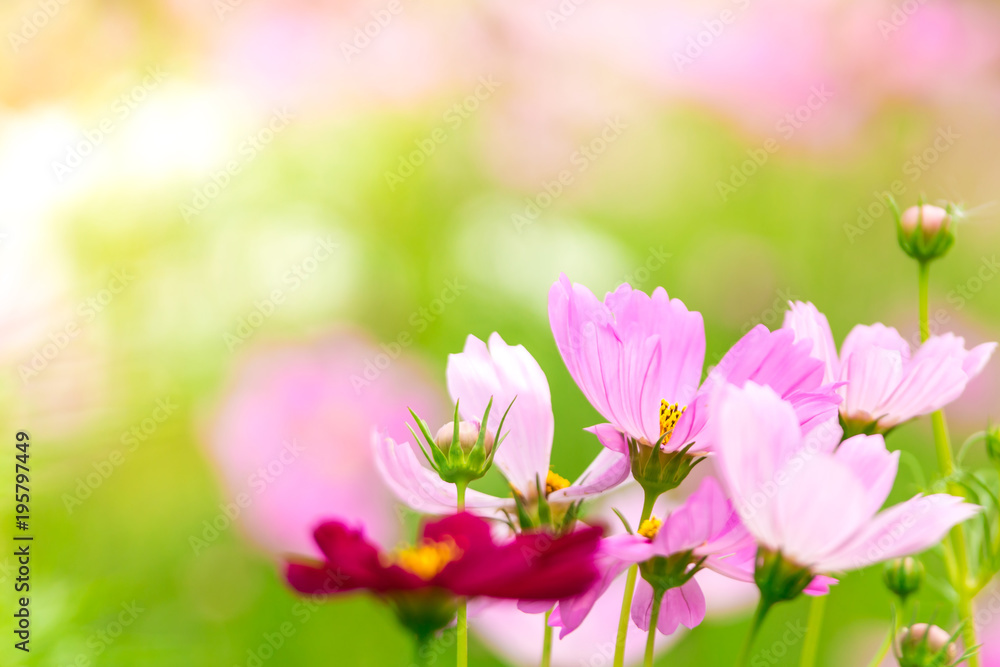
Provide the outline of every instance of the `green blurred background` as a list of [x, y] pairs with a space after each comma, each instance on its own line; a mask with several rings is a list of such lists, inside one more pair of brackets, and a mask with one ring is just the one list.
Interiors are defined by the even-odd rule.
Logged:
[[[705, 315], [710, 363], [756, 322], [779, 327], [785, 300], [811, 300], [828, 315], [838, 342], [855, 323], [885, 322], [912, 336], [916, 329], [916, 266], [896, 248], [894, 224], [875, 193], [896, 186], [903, 206], [919, 198], [961, 200], [969, 211], [954, 251], [935, 266], [931, 298], [941, 326], [977, 343], [996, 338], [1000, 327], [996, 185], [1000, 169], [1000, 10], [985, 2], [784, 1], [687, 3], [503, 2], [398, 2], [19, 0], [0, 9], [6, 45], [0, 66], [0, 246], [3, 433], [32, 435], [34, 548], [33, 649], [28, 659], [3, 642], [0, 665], [244, 665], [277, 627], [300, 616], [270, 557], [233, 529], [195, 556], [188, 542], [228, 499], [204, 441], [242, 353], [276, 341], [290, 345], [347, 324], [381, 342], [414, 337], [406, 351], [443, 389], [446, 355], [460, 350], [467, 335], [497, 332], [532, 351], [549, 377], [557, 426], [553, 467], [568, 478], [582, 471], [600, 445], [579, 431], [597, 418], [559, 360], [546, 320], [546, 291], [561, 271], [600, 294], [625, 280], [647, 291], [659, 285]], [[386, 609], [360, 596], [318, 607], [266, 665], [406, 665], [412, 648]], [[890, 600], [875, 569], [848, 576], [831, 600], [822, 647], [824, 665], [863, 664], [887, 628]], [[746, 614], [712, 621], [684, 637], [658, 664], [730, 665], [747, 626]], [[78, 507], [64, 500], [165, 397], [178, 406]], [[948, 414], [958, 442], [997, 416], [998, 380], [995, 360]], [[286, 294], [286, 301], [236, 345], [229, 337], [290, 270], [314, 250], [317, 238], [331, 239], [335, 250]], [[922, 421], [900, 429], [889, 442], [930, 473], [934, 465], [929, 426]], [[778, 608], [759, 645], [781, 644], [786, 623], [805, 617], [806, 602]], [[80, 329], [51, 359], [32, 361], [74, 321]], [[4, 617], [12, 604], [12, 558], [0, 557]], [[100, 638], [132, 603], [141, 608], [116, 639]], [[912, 495], [919, 476], [904, 464], [893, 498]], [[441, 313], [419, 314], [457, 282], [460, 294]], [[473, 665], [505, 665], [474, 642]], [[765, 664], [797, 665], [798, 644]], [[6, 502], [1, 510], [6, 541], [14, 507]], [[929, 587], [927, 610], [944, 598]], [[121, 292], [104, 291], [125, 271]]]

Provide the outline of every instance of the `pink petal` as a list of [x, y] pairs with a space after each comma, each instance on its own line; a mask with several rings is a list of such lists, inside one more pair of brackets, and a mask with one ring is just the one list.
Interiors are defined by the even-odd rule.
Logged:
[[505, 410], [513, 403], [503, 428], [508, 435], [496, 454], [495, 462], [510, 482], [523, 494], [529, 495], [536, 487], [536, 479], [544, 480], [548, 472], [554, 429], [549, 387], [545, 376], [537, 362], [524, 347], [507, 345], [499, 335], [495, 333], [490, 336], [489, 347], [474, 336], [468, 336], [463, 353], [450, 355], [447, 369], [448, 387], [453, 399], [458, 401], [462, 418], [468, 421], [481, 420], [491, 396], [493, 400], [488, 426], [495, 434]]
[[772, 547], [778, 546], [779, 530], [769, 509], [774, 491], [764, 487], [769, 483], [773, 485], [776, 476], [799, 451], [802, 445], [802, 436], [797, 417], [791, 405], [779, 398], [772, 388], [758, 386], [751, 382], [741, 389], [731, 385], [720, 387], [712, 401], [713, 441], [717, 443], [717, 464], [724, 480], [727, 484], [735, 505], [748, 530], [760, 541]]
[[614, 452], [628, 455], [628, 446], [625, 435], [612, 424], [600, 424], [583, 429], [596, 435], [600, 443], [605, 447]]
[[641, 578], [637, 582], [634, 594], [631, 610], [631, 619], [638, 628], [644, 632], [649, 630], [652, 613], [652, 607], [654, 592], [650, 584]]
[[657, 629], [664, 635], [672, 635], [681, 624], [689, 629], [694, 629], [704, 620], [706, 612], [706, 603], [704, 595], [698, 583], [693, 579], [680, 587], [667, 590], [662, 601], [657, 625]]
[[597, 496], [618, 486], [627, 480], [631, 472], [631, 467], [628, 454], [623, 454], [607, 449], [602, 449], [592, 463], [570, 487], [556, 491], [549, 496], [549, 502], [559, 502]]
[[888, 327], [880, 323], [876, 323], [872, 325], [857, 325], [849, 332], [842, 345], [840, 359], [845, 361], [852, 355], [858, 352], [863, 352], [873, 349], [882, 349], [897, 352], [903, 362], [910, 359], [910, 346], [895, 328]]
[[[848, 384], [844, 390], [845, 400], [842, 408], [845, 416], [865, 421], [873, 421], [887, 415], [887, 401], [903, 378], [903, 358], [898, 351], [881, 348], [870, 347], [855, 351], [850, 355], [844, 357], [843, 379]], [[881, 419], [880, 424], [886, 425]]]
[[866, 490], [866, 510], [872, 516], [880, 510], [891, 492], [897, 474], [900, 452], [890, 453], [886, 448], [882, 435], [857, 435], [843, 442], [836, 452], [836, 458], [850, 468]]
[[654, 546], [661, 555], [666, 556], [692, 550], [706, 543], [725, 529], [733, 514], [732, 505], [723, 493], [717, 481], [711, 477], [706, 477], [696, 491], [688, 497], [684, 504], [667, 517], [653, 541]]
[[811, 344], [811, 356], [823, 362], [825, 370], [823, 383], [827, 384], [835, 382], [840, 378], [840, 365], [836, 346], [827, 319], [812, 303], [792, 302], [785, 316], [783, 328], [792, 330], [795, 334], [795, 342], [808, 340]]
[[943, 494], [918, 496], [878, 514], [873, 520], [848, 543], [827, 556], [818, 565], [821, 571], [829, 572], [844, 571], [864, 568], [876, 563], [921, 552], [940, 542], [951, 528], [977, 514], [982, 508], [966, 503], [963, 499]]
[[769, 546], [781, 550], [786, 557], [804, 566], [812, 566], [834, 551], [853, 535], [857, 533], [873, 515], [862, 484], [855, 476], [854, 471], [836, 457], [826, 454], [819, 454], [807, 460], [796, 470], [794, 465], [788, 468], [786, 477], [775, 477], [777, 487], [770, 510], [774, 515], [778, 533], [778, 542]]

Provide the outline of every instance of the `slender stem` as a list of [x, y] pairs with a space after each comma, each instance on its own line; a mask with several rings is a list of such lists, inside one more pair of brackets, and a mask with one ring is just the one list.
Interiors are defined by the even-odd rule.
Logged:
[[656, 634], [657, 630], [657, 624], [662, 602], [662, 596], [659, 591], [654, 591], [654, 597], [652, 605], [650, 622], [648, 632], [645, 654], [645, 667], [653, 667]]
[[887, 636], [875, 657], [870, 664], [869, 667], [881, 667], [890, 650], [896, 634], [894, 627]]
[[828, 595], [813, 598], [811, 605], [808, 624], [800, 660], [800, 667], [814, 667], [816, 663]]
[[899, 631], [902, 620], [905, 616], [907, 611], [907, 606], [905, 598], [898, 613], [893, 612], [892, 625], [886, 638], [875, 657], [868, 667], [880, 667], [891, 650], [894, 641]]
[[[457, 667], [467, 667], [468, 663], [468, 639], [467, 616], [467, 599], [463, 597], [459, 599], [458, 605], [456, 633]], [[465, 506], [465, 498], [467, 486], [467, 482], [456, 482], [457, 490], [457, 509], [464, 512]]]
[[919, 324], [921, 341], [924, 342], [930, 337], [929, 320], [929, 277], [930, 263], [925, 261], [919, 263], [918, 285], [919, 283]]
[[[624, 655], [628, 630], [631, 605], [638, 573], [638, 565], [632, 565], [628, 571], [625, 590], [618, 628], [614, 661], [614, 667], [624, 667]], [[644, 499], [644, 503], [640, 520], [640, 525], [650, 518], [654, 504], [658, 496], [646, 492]]]
[[549, 620], [552, 612], [551, 608], [545, 615], [544, 619], [545, 621], [542, 659], [539, 667], [550, 667], [552, 650], [553, 636], [553, 629], [549, 624]]
[[[969, 563], [967, 543], [963, 525], [957, 525], [952, 530], [950, 536], [955, 563], [951, 582], [959, 597], [959, 618], [964, 622], [963, 639], [966, 647], [978, 646], [973, 609], [972, 590], [969, 579]], [[964, 496], [962, 488], [950, 479], [955, 473], [954, 457], [944, 412], [940, 410], [931, 414], [931, 419], [938, 462], [942, 475], [949, 480], [949, 492], [957, 496]], [[921, 262], [919, 273], [919, 313], [921, 341], [926, 342], [930, 336], [929, 319], [929, 262]], [[968, 659], [968, 667], [980, 667], [980, 661], [977, 653]]]
[[750, 657], [755, 640], [761, 629], [766, 616], [773, 604], [762, 596], [754, 614], [751, 626], [736, 664], [739, 667], [745, 667], [749, 665]]

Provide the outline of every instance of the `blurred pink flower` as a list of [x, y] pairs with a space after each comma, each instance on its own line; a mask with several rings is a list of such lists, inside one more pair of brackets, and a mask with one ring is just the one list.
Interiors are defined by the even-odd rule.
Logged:
[[[524, 347], [508, 345], [497, 333], [492, 333], [488, 345], [470, 334], [462, 353], [449, 355], [447, 375], [450, 394], [459, 404], [461, 418], [472, 423], [481, 419], [491, 398], [494, 402], [487, 427], [496, 435], [503, 412], [511, 405], [504, 427], [507, 437], [499, 447], [494, 462], [514, 489], [525, 499], [536, 497], [538, 488], [546, 489], [549, 502], [564, 503], [598, 495], [624, 482], [630, 474], [628, 455], [604, 449], [575, 483], [569, 484], [549, 471], [554, 432], [554, 423], [549, 386], [545, 375], [538, 363]], [[399, 443], [379, 433], [373, 440], [376, 461], [386, 483], [406, 505], [426, 513], [449, 512], [455, 510], [457, 499], [455, 485], [443, 481], [420, 460], [409, 442]], [[469, 509], [483, 509], [513, 506], [512, 500], [499, 498], [470, 490], [466, 499]]]
[[965, 350], [964, 339], [949, 333], [933, 336], [911, 354], [910, 344], [894, 329], [878, 323], [870, 326], [858, 325], [846, 337], [838, 355], [827, 318], [812, 303], [793, 302], [782, 327], [794, 331], [797, 341], [811, 341], [813, 357], [824, 361], [825, 381], [844, 383], [838, 390], [844, 398], [841, 413], [845, 421], [861, 430], [872, 428], [881, 433], [908, 420], [940, 409], [961, 395], [969, 381], [981, 372], [996, 348], [997, 343], [984, 343], [970, 350]]
[[995, 585], [982, 593], [976, 600], [976, 612], [975, 616], [978, 634], [978, 640], [983, 644], [980, 653], [981, 667], [1000, 667], [1000, 587]]
[[939, 542], [951, 527], [975, 515], [981, 509], [948, 494], [920, 495], [880, 513], [896, 479], [899, 454], [887, 452], [882, 436], [857, 435], [841, 443], [841, 430], [834, 419], [804, 434], [793, 408], [770, 388], [748, 383], [744, 388], [722, 387], [711, 414], [718, 444], [717, 462], [742, 520], [762, 548], [781, 553], [784, 558], [818, 575], [863, 568], [889, 559], [919, 553]]
[[320, 556], [311, 533], [322, 520], [332, 518], [365, 525], [367, 533], [382, 544], [392, 544], [400, 527], [391, 496], [379, 482], [368, 444], [373, 427], [401, 437], [406, 432], [404, 422], [408, 407], [430, 416], [447, 413], [439, 390], [405, 354], [394, 360], [357, 333], [338, 332], [310, 344], [260, 347], [248, 353], [238, 366], [209, 434], [209, 445], [228, 492], [227, 504], [256, 543], [272, 554], [296, 553]]

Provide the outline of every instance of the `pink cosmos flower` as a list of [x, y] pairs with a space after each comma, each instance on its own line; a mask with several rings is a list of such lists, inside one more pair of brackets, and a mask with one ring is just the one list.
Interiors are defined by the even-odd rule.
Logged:
[[789, 332], [770, 332], [763, 324], [753, 328], [727, 353], [701, 386], [701, 379], [706, 346], [702, 314], [689, 310], [679, 299], [670, 299], [662, 286], [649, 295], [623, 284], [600, 301], [589, 290], [562, 275], [549, 292], [549, 317], [555, 340], [570, 374], [598, 412], [611, 423], [593, 428], [603, 444], [614, 451], [627, 452], [626, 437], [647, 445], [660, 441], [663, 451], [679, 451], [690, 445], [692, 452], [706, 451], [711, 445], [705, 432], [708, 403], [716, 386], [727, 382], [739, 385], [751, 380], [772, 387], [796, 406], [806, 424], [829, 413], [840, 400], [829, 387], [823, 387], [823, 366], [810, 356], [808, 346], [795, 344]]
[[941, 494], [917, 497], [879, 513], [891, 490], [896, 477], [899, 453], [888, 453], [881, 435], [857, 435], [839, 444], [842, 431], [833, 419], [805, 435], [793, 408], [772, 389], [748, 382], [743, 388], [723, 386], [712, 408], [717, 447], [717, 461], [742, 521], [763, 550], [780, 554], [787, 560], [816, 575], [863, 568], [879, 562], [920, 552], [939, 542], [953, 526], [973, 516], [979, 509], [957, 497]]
[[441, 590], [457, 596], [529, 600], [549, 599], [586, 590], [597, 577], [594, 559], [601, 533], [599, 528], [590, 528], [547, 540], [547, 549], [536, 549], [536, 535], [520, 535], [505, 543], [495, 542], [488, 521], [468, 513], [459, 513], [424, 525], [421, 540], [416, 546], [393, 553], [383, 552], [366, 538], [364, 532], [337, 521], [323, 523], [315, 530], [314, 537], [325, 558], [320, 563], [290, 562], [286, 568], [287, 581], [298, 592], [309, 595], [334, 595], [363, 589], [386, 596], [424, 590]]
[[[568, 502], [597, 495], [614, 487], [626, 480], [630, 471], [627, 454], [606, 450], [601, 452], [573, 485], [549, 470], [554, 431], [550, 392], [546, 377], [537, 362], [523, 346], [507, 345], [498, 333], [490, 335], [489, 344], [469, 335], [463, 353], [450, 355], [447, 369], [448, 387], [453, 399], [459, 402], [461, 417], [470, 421], [481, 418], [492, 396], [494, 404], [487, 427], [495, 433], [504, 410], [514, 401], [504, 425], [507, 435], [493, 460], [514, 489], [524, 498], [535, 498], [539, 486], [546, 492], [549, 502]], [[426, 514], [454, 511], [457, 501], [455, 485], [443, 481], [421, 462], [409, 443], [398, 443], [391, 438], [376, 434], [373, 443], [380, 472], [388, 485], [405, 504]], [[466, 500], [468, 509], [481, 510], [510, 506], [512, 501], [469, 490]]]
[[728, 559], [754, 544], [753, 539], [742, 525], [731, 503], [725, 496], [715, 478], [707, 477], [695, 493], [661, 523], [655, 520], [644, 523], [637, 535], [620, 535], [603, 539], [599, 561], [600, 581], [583, 595], [560, 601], [550, 620], [551, 625], [562, 628], [561, 637], [580, 626], [597, 601], [607, 590], [613, 581], [632, 564], [640, 563], [643, 576], [637, 587], [632, 608], [632, 620], [643, 630], [649, 630], [654, 589], [647, 578], [669, 580], [671, 587], [660, 591], [662, 602], [657, 628], [662, 634], [671, 635], [682, 625], [692, 630], [703, 621], [706, 610], [705, 597], [695, 575], [705, 567], [730, 577], [735, 569], [750, 570], [735, 577], [743, 581], [752, 575], [752, 564], [745, 558], [737, 558], [734, 566]]
[[430, 416], [447, 414], [442, 393], [419, 367], [403, 354], [372, 379], [365, 376], [365, 363], [382, 353], [367, 337], [341, 331], [309, 344], [259, 346], [245, 355], [233, 377], [232, 388], [223, 399], [207, 439], [228, 494], [227, 505], [237, 509], [240, 524], [260, 546], [271, 554], [296, 553], [319, 555], [311, 536], [314, 528], [323, 518], [335, 515], [349, 521], [362, 521], [370, 533], [384, 543], [394, 542], [400, 526], [392, 495], [372, 479], [377, 475], [367, 443], [374, 425], [384, 429], [390, 436], [401, 437], [406, 433], [403, 416], [408, 405]]
[[844, 420], [859, 431], [884, 432], [915, 417], [928, 414], [940, 409], [960, 396], [970, 380], [981, 372], [996, 348], [996, 343], [985, 343], [966, 351], [963, 339], [950, 333], [932, 337], [912, 353], [909, 343], [894, 329], [878, 323], [870, 326], [858, 325], [847, 336], [838, 355], [827, 318], [811, 303], [793, 302], [782, 327], [794, 331], [796, 340], [811, 342], [813, 356], [825, 364], [825, 381], [843, 383], [838, 390], [844, 401], [840, 409]]

